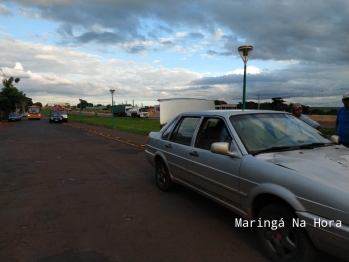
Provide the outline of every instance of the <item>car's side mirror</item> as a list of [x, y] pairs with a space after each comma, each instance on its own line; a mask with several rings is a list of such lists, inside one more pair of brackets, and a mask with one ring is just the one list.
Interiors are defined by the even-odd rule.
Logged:
[[340, 140], [339, 136], [335, 135], [333, 135], [332, 134], [331, 139], [334, 143], [339, 144], [339, 140]]
[[211, 144], [211, 149], [210, 149], [212, 153], [215, 153], [225, 155], [232, 157], [236, 157], [236, 155], [232, 152], [230, 150], [230, 144], [226, 142], [216, 142]]

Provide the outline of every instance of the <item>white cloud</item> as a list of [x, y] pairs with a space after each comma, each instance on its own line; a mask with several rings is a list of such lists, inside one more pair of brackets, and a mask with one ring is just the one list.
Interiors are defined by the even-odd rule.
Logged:
[[[11, 73], [16, 72], [16, 74], [25, 76], [18, 85], [19, 90], [25, 92], [27, 96], [36, 99], [44, 94], [46, 101], [52, 101], [56, 100], [69, 102], [77, 100], [82, 97], [88, 101], [95, 102], [108, 102], [109, 96], [109, 89], [115, 89], [115, 100], [117, 103], [128, 99], [133, 99], [137, 101], [152, 101], [155, 97], [159, 97], [159, 93], [164, 92], [168, 94], [179, 87], [184, 87], [188, 83], [203, 76], [199, 74], [183, 68], [171, 68], [154, 67], [149, 64], [117, 59], [101, 60], [98, 56], [76, 51], [71, 48], [61, 48], [44, 45], [39, 45], [18, 41], [14, 41], [10, 44], [4, 41], [0, 41], [0, 48], [5, 52], [15, 49], [20, 51], [13, 54], [11, 58], [21, 61], [16, 63], [16, 70], [8, 68], [4, 68], [5, 73]], [[27, 72], [23, 72], [23, 67], [27, 68]], [[11, 61], [3, 61], [7, 63]]]
[[[247, 66], [246, 69], [246, 73], [249, 74], [260, 74], [261, 72], [261, 70], [256, 67], [252, 66]], [[227, 72], [226, 74], [229, 75], [229, 74], [242, 75], [244, 74], [244, 69], [242, 68], [238, 68], [240, 69], [236, 69], [232, 71]]]
[[217, 29], [213, 35], [212, 34], [212, 38], [214, 41], [218, 41], [221, 40], [222, 36], [224, 36], [224, 34], [222, 30], [221, 29]]
[[186, 32], [177, 32], [176, 35], [176, 37], [181, 38], [185, 37], [187, 34]]
[[21, 63], [17, 62], [16, 63], [14, 69], [19, 70], [23, 70], [23, 67]]
[[0, 15], [5, 16], [7, 16], [12, 14], [10, 10], [8, 10], [6, 6], [1, 4], [0, 5]]

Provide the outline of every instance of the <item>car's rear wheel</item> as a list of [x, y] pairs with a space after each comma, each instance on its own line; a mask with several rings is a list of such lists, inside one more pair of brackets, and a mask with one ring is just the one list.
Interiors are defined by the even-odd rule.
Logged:
[[304, 228], [293, 226], [293, 220], [297, 218], [294, 211], [280, 204], [272, 204], [265, 207], [259, 212], [258, 217], [257, 236], [265, 251], [270, 260], [276, 262], [292, 262], [303, 261], [308, 262], [316, 260], [317, 253], [316, 249], [307, 234]]
[[162, 159], [159, 159], [158, 161], [157, 159], [155, 173], [156, 181], [158, 188], [163, 191], [170, 191], [174, 186], [170, 178], [170, 175], [167, 167], [165, 163]]

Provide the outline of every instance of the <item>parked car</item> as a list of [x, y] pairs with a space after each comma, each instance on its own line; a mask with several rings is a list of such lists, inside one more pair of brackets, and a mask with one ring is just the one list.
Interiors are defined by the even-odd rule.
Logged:
[[28, 112], [24, 112], [24, 114], [23, 112], [21, 116], [23, 117], [27, 117], [28, 116]]
[[17, 113], [10, 113], [8, 119], [9, 123], [11, 121], [21, 121], [21, 115]]
[[147, 142], [145, 153], [147, 161], [155, 168], [155, 177], [158, 188], [163, 191], [170, 191], [176, 183], [186, 186], [231, 210], [241, 216], [231, 223], [238, 227], [252, 227], [256, 232], [257, 237], [266, 254], [271, 261], [314, 261], [319, 249], [344, 259], [349, 259], [349, 149], [337, 144], [317, 130], [288, 113], [284, 112], [253, 110], [211, 110], [183, 113], [168, 123], [158, 132], [150, 132]]
[[68, 111], [57, 111], [62, 115], [63, 119], [64, 122], [68, 122]]
[[55, 112], [51, 112], [49, 118], [49, 123], [56, 122], [63, 123], [63, 117], [59, 112], [53, 111]]

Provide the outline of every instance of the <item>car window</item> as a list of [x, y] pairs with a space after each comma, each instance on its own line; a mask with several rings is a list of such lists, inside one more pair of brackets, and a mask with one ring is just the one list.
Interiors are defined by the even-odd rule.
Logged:
[[183, 117], [178, 123], [175, 128], [173, 132], [172, 132], [169, 140], [173, 142], [174, 142], [186, 145], [190, 145], [193, 136], [197, 125], [200, 119], [200, 117]]
[[225, 123], [223, 119], [217, 118], [205, 117], [201, 125], [196, 139], [195, 146], [195, 147], [210, 150], [212, 143], [219, 142], [229, 142], [229, 148], [232, 140], [232, 138]]

